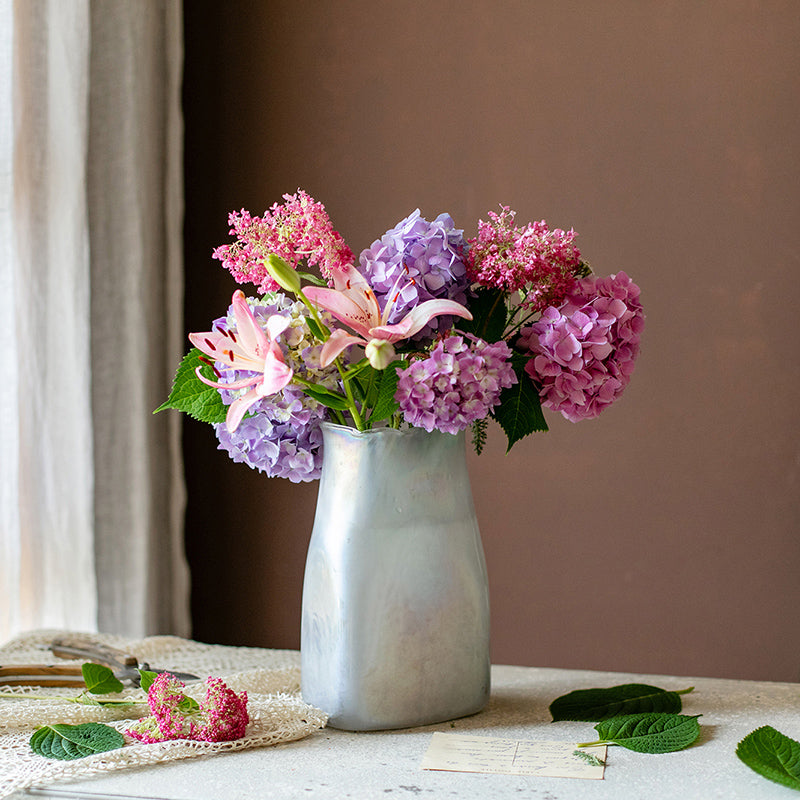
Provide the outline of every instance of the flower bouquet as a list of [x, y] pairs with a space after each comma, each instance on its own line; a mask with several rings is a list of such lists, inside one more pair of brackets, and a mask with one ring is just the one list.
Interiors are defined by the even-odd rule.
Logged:
[[544, 221], [517, 226], [514, 212], [505, 206], [479, 222], [476, 238], [467, 239], [445, 212], [429, 223], [417, 210], [361, 252], [358, 260], [334, 228], [323, 205], [300, 189], [257, 218], [244, 210], [229, 214], [231, 241], [213, 252], [239, 283], [254, 283], [259, 295], [248, 298], [238, 289], [226, 314], [213, 322], [210, 330], [188, 335], [193, 347], [180, 364], [169, 399], [157, 410], [173, 407], [214, 426], [219, 442], [231, 457], [269, 475], [297, 482], [318, 479], [322, 463], [322, 422], [329, 421], [361, 431], [382, 427], [412, 427], [456, 433], [469, 428], [478, 453], [485, 442], [489, 417], [503, 427], [509, 448], [529, 433], [547, 430], [543, 406], [574, 422], [596, 416], [619, 397], [630, 379], [638, 353], [644, 318], [637, 285], [623, 272], [601, 278], [592, 274], [575, 244], [576, 232], [549, 228]]

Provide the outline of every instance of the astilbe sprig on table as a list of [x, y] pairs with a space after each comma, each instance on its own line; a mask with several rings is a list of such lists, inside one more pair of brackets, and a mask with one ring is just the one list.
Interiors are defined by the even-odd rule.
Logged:
[[147, 743], [184, 739], [213, 742], [229, 741], [242, 738], [245, 734], [249, 719], [247, 708], [247, 691], [237, 694], [219, 678], [207, 677], [205, 699], [199, 703], [184, 693], [185, 684], [169, 673], [165, 672], [158, 675], [149, 687], [147, 700], [151, 715], [132, 724], [126, 731], [132, 738]]

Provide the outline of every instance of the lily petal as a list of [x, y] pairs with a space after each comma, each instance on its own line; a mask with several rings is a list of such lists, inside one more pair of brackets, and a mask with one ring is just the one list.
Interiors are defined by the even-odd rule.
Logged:
[[261, 396], [273, 394], [282, 390], [292, 379], [293, 371], [285, 362], [280, 348], [273, 343], [265, 360], [263, 370], [263, 378], [256, 387], [256, 392]]
[[252, 405], [260, 399], [255, 389], [254, 389], [233, 401], [230, 405], [226, 417], [226, 426], [229, 432], [233, 433], [238, 427], [247, 412]]
[[412, 336], [423, 328], [433, 317], [444, 314], [461, 317], [467, 319], [472, 319], [472, 315], [467, 308], [457, 302], [445, 299], [432, 299], [424, 302], [416, 306], [399, 322], [392, 325], [382, 325], [372, 328], [370, 332], [372, 337], [386, 339], [392, 342]]
[[361, 337], [353, 335], [342, 329], [335, 329], [323, 346], [320, 355], [320, 367], [328, 367], [346, 348], [354, 344], [366, 344], [366, 340]]
[[[371, 301], [364, 297], [364, 306], [346, 292], [324, 287], [309, 286], [303, 288], [303, 293], [311, 302], [328, 311], [339, 320], [363, 336], [367, 336], [372, 326], [381, 319], [378, 311], [377, 316], [371, 313], [369, 308]], [[377, 309], [377, 299], [374, 305]]]
[[257, 323], [244, 294], [241, 290], [235, 290], [232, 300], [233, 311], [236, 322], [237, 335], [242, 352], [265, 358], [269, 345], [268, 340], [263, 330]]

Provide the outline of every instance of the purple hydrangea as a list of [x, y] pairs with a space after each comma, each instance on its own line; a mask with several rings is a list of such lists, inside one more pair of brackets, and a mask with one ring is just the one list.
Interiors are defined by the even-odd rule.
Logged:
[[[415, 306], [427, 300], [443, 298], [466, 304], [469, 281], [465, 262], [467, 247], [462, 230], [456, 229], [452, 219], [448, 213], [440, 214], [432, 223], [425, 220], [417, 209], [360, 254], [361, 271], [371, 284], [382, 310], [390, 297], [400, 293], [388, 322], [392, 324], [399, 321]], [[442, 316], [434, 319], [412, 339], [418, 342], [430, 342], [438, 331], [445, 332], [452, 327], [452, 317]]]
[[[214, 426], [219, 443], [219, 449], [226, 450], [234, 462], [243, 463], [272, 477], [282, 477], [296, 483], [316, 480], [320, 477], [322, 464], [322, 432], [319, 424], [328, 417], [328, 409], [310, 398], [295, 384], [289, 384], [277, 394], [267, 396], [255, 403], [235, 430], [231, 433], [224, 423]], [[278, 313], [292, 317], [295, 323], [284, 334], [287, 361], [297, 374], [324, 385], [326, 377], [318, 367], [318, 345], [312, 345], [313, 340], [302, 318], [303, 306], [275, 292], [260, 301], [251, 301], [254, 318], [264, 325], [270, 315]], [[219, 361], [215, 365], [221, 383], [231, 383], [252, 373], [232, 369]], [[239, 392], [220, 390], [223, 403], [231, 404]], [[215, 321], [214, 327], [231, 328], [234, 319], [230, 316]], [[335, 372], [329, 370], [331, 377], [335, 382]]]
[[524, 369], [539, 386], [542, 405], [559, 412], [571, 422], [595, 417], [618, 398], [629, 382], [638, 355], [644, 320], [639, 288], [623, 271], [606, 278], [589, 277], [581, 280], [562, 306], [545, 308], [537, 322], [522, 330], [518, 346], [534, 355]]
[[399, 381], [395, 397], [406, 422], [430, 432], [435, 429], [454, 434], [469, 427], [474, 421], [484, 418], [499, 401], [501, 390], [515, 384], [517, 380], [510, 362], [511, 350], [503, 340], [491, 345], [480, 339], [470, 339], [468, 344], [462, 336], [451, 336], [437, 343], [427, 358], [414, 361], [406, 368], [398, 371]]

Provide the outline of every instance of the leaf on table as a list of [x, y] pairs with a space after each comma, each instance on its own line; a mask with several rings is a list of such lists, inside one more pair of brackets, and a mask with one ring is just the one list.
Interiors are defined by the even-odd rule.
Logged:
[[78, 725], [58, 724], [38, 728], [31, 737], [30, 746], [35, 753], [47, 758], [62, 760], [73, 760], [97, 753], [120, 748], [125, 744], [124, 736], [117, 730], [101, 723], [90, 722]]
[[554, 721], [600, 721], [614, 716], [652, 712], [676, 713], [681, 711], [682, 705], [680, 695], [693, 690], [691, 688], [678, 692], [665, 690], [654, 686], [632, 683], [606, 688], [597, 688], [573, 691], [554, 700], [550, 706], [550, 712]]
[[763, 777], [793, 789], [800, 790], [800, 742], [786, 736], [770, 726], [762, 726], [744, 737], [737, 746], [736, 753], [740, 760]]
[[636, 752], [654, 754], [672, 752], [686, 748], [698, 738], [701, 729], [697, 720], [700, 715], [693, 716], [665, 713], [644, 713], [614, 717], [598, 723], [595, 728], [600, 737], [599, 741], [581, 745], [615, 744]]
[[104, 694], [121, 692], [124, 688], [122, 683], [118, 680], [111, 669], [106, 666], [94, 663], [84, 663], [81, 668], [83, 677], [87, 690], [93, 694]]

